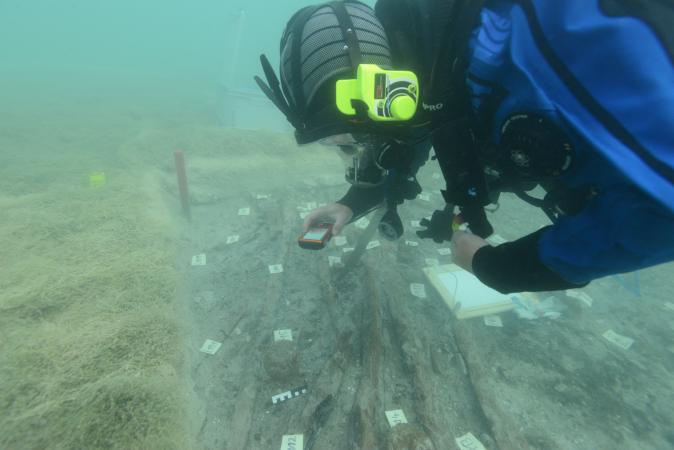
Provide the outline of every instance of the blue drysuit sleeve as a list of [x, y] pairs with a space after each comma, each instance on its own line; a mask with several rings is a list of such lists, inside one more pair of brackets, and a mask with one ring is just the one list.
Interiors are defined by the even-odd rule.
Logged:
[[618, 185], [606, 190], [592, 200], [582, 212], [577, 215], [564, 217], [543, 233], [539, 241], [539, 256], [544, 265], [571, 283], [582, 284], [601, 277], [617, 273], [623, 273], [674, 260], [674, 214], [652, 198], [635, 187], [627, 185]]

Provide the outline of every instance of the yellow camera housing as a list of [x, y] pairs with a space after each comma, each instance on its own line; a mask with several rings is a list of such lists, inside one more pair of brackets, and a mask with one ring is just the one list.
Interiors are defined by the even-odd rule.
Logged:
[[336, 104], [340, 112], [348, 116], [355, 116], [357, 112], [352, 105], [352, 100], [361, 101], [367, 105], [367, 114], [370, 119], [377, 122], [383, 122], [406, 121], [412, 119], [416, 112], [418, 101], [418, 81], [414, 72], [406, 71], [384, 70], [374, 64], [359, 64], [356, 79], [338, 80], [336, 86]]

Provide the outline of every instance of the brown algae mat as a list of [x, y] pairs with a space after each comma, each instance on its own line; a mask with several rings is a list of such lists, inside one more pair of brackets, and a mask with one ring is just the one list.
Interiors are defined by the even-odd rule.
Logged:
[[[87, 136], [90, 142], [99, 130], [71, 139], [50, 138], [52, 131], [5, 128], [0, 131], [4, 151], [13, 150], [2, 170], [0, 206], [0, 374], [0, 449], [190, 448], [183, 371], [183, 326], [177, 319], [178, 272], [174, 266], [176, 243], [174, 226], [157, 193], [158, 180], [151, 171], [122, 172], [118, 166], [109, 169], [105, 185], [93, 189], [88, 183], [90, 156], [76, 153]], [[41, 137], [58, 147], [51, 155], [39, 153]]]
[[[116, 76], [113, 83], [95, 76], [82, 83], [79, 69], [71, 78], [52, 74], [52, 83], [44, 83], [44, 72], [34, 79], [27, 76], [5, 79], [0, 114], [0, 316], [0, 449], [193, 449], [185, 358], [185, 318], [180, 301], [181, 273], [175, 265], [178, 233], [174, 214], [166, 208], [156, 161], [172, 159], [173, 144], [157, 140], [126, 154], [127, 143], [160, 126], [169, 131], [177, 124], [196, 120], [206, 103], [201, 92], [179, 90], [173, 85], [158, 85], [158, 81]], [[89, 186], [89, 174], [104, 170], [108, 182], [96, 189]], [[153, 154], [151, 159], [145, 159], [144, 152]]]

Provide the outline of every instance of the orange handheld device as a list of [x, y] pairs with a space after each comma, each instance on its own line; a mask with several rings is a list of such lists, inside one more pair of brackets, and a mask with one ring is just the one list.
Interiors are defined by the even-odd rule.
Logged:
[[332, 236], [333, 224], [324, 223], [310, 228], [307, 232], [302, 234], [298, 239], [299, 246], [305, 249], [318, 250], [324, 248], [325, 246]]

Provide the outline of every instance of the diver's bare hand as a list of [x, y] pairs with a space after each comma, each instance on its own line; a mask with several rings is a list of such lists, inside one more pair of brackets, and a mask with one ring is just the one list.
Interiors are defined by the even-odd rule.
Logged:
[[353, 216], [353, 211], [347, 206], [337, 203], [333, 203], [314, 210], [306, 216], [304, 223], [304, 232], [307, 232], [311, 226], [317, 225], [321, 223], [333, 223], [332, 235], [337, 235], [341, 232], [342, 228], [346, 225]]
[[452, 258], [454, 263], [467, 270], [473, 273], [473, 258], [476, 252], [481, 248], [490, 244], [485, 240], [476, 235], [463, 231], [457, 231], [453, 233], [452, 244]]

